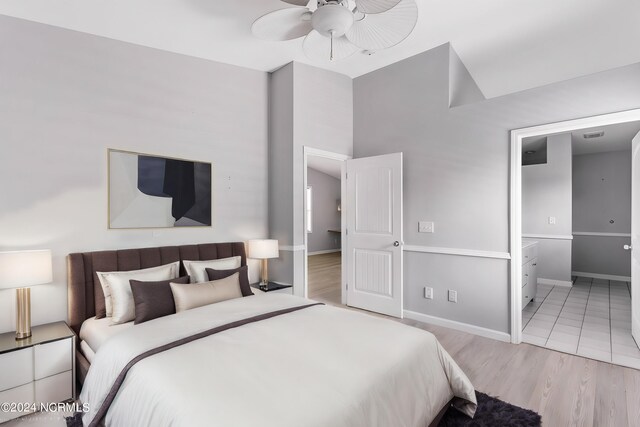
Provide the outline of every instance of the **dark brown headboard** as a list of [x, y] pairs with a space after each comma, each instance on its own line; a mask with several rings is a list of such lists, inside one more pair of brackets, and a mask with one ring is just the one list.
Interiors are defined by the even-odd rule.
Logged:
[[[96, 271], [124, 271], [148, 268], [184, 260], [209, 260], [237, 256], [242, 256], [242, 266], [246, 266], [246, 256], [244, 242], [232, 242], [230, 243], [215, 243], [192, 245], [116, 250], [79, 253], [73, 253], [68, 256], [68, 309], [69, 325], [78, 335], [82, 322], [96, 315], [95, 304], [96, 298], [104, 298], [101, 286], [97, 278]], [[181, 275], [185, 274], [183, 264], [180, 265]]]

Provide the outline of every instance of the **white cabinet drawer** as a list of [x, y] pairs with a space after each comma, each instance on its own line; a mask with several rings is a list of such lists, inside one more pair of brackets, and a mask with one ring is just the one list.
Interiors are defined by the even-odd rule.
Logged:
[[35, 355], [35, 379], [37, 380], [68, 371], [72, 369], [72, 342], [70, 338], [39, 345], [34, 347]]
[[532, 244], [522, 249], [522, 263], [523, 265], [529, 262], [538, 256], [538, 244]]
[[0, 369], [2, 373], [0, 376], [0, 391], [6, 390], [32, 382], [34, 377], [33, 358], [33, 347], [23, 349], [10, 352], [0, 355]]
[[[30, 404], [34, 402], [34, 387], [33, 382], [28, 382], [30, 383], [1, 392], [0, 393], [0, 403]], [[27, 413], [28, 412], [6, 412], [0, 411], [0, 423], [17, 418]]]
[[526, 264], [522, 266], [522, 287], [524, 288], [528, 283], [529, 276], [529, 272], [530, 268], [529, 269], [529, 264]]
[[533, 288], [533, 286], [529, 285], [527, 285], [522, 288], [522, 308], [523, 308], [533, 299], [534, 295], [531, 295]]
[[35, 401], [38, 403], [55, 403], [64, 401], [72, 398], [72, 380], [73, 382], [72, 370], [35, 381]]

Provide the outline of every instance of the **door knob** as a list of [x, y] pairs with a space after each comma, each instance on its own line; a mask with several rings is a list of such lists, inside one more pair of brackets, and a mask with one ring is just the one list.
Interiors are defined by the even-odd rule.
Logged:
[[394, 247], [398, 247], [400, 245], [399, 241], [396, 241], [393, 243]]
[[632, 250], [632, 245], [624, 245], [623, 248], [628, 251], [628, 250]]

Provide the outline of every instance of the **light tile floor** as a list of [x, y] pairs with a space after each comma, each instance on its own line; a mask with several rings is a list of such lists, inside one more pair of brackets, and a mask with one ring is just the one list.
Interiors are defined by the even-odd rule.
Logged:
[[523, 309], [523, 341], [532, 344], [563, 352], [634, 368], [640, 370], [640, 351], [631, 334], [631, 300], [629, 283], [625, 282], [576, 277], [572, 288], [546, 285], [538, 285], [536, 298]]

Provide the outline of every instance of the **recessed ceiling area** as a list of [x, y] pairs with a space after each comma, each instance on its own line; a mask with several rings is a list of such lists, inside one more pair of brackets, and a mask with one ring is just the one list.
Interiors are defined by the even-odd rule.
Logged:
[[447, 42], [451, 43], [485, 95], [489, 98], [639, 62], [640, 52], [636, 44], [640, 37], [640, 1], [596, 0], [586, 2], [582, 0], [489, 0], [479, 1], [457, 0], [418, 0], [418, 22], [412, 34], [398, 46], [370, 55], [358, 53], [349, 58], [334, 62], [308, 60], [302, 50], [302, 39], [283, 42], [270, 42], [257, 39], [250, 32], [252, 21], [268, 12], [292, 6], [278, 0], [242, 0], [224, 1], [202, 0], [159, 1], [155, 0], [3, 0], [0, 4], [0, 14], [16, 17], [169, 51], [269, 72], [295, 60], [355, 77], [399, 61]]
[[[596, 153], [631, 150], [632, 139], [640, 132], [640, 121], [636, 121], [592, 128], [587, 128], [574, 131], [571, 134], [573, 155], [595, 154]], [[538, 136], [523, 139], [522, 149], [523, 155], [523, 159], [535, 157], [546, 151], [547, 136]], [[603, 133], [600, 137], [585, 138], [584, 134], [598, 134]]]

